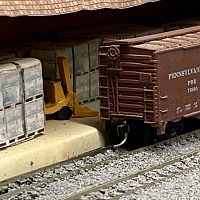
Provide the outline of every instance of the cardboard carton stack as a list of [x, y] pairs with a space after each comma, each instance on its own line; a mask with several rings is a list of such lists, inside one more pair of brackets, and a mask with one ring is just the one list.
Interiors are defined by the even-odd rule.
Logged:
[[26, 137], [30, 137], [34, 136], [38, 134], [44, 130], [45, 121], [44, 108], [44, 99], [43, 84], [42, 71], [42, 67], [41, 63], [38, 59], [30, 58], [18, 58], [11, 60], [14, 63], [20, 68], [23, 82], [24, 94], [24, 114], [26, 134]]
[[79, 44], [71, 46], [73, 47], [74, 58], [74, 62], [75, 70], [76, 75], [80, 75], [83, 74], [88, 73], [90, 69], [89, 64], [89, 55], [88, 46], [87, 42], [83, 42], [82, 44], [82, 42]]
[[0, 147], [4, 147], [14, 143], [25, 138], [25, 135], [23, 127], [23, 110], [22, 106], [23, 102], [22, 97], [22, 80], [20, 74], [20, 70], [18, 70], [14, 64], [9, 63], [7, 64], [0, 64], [0, 131], [1, 129], [0, 136]]
[[[90, 99], [90, 55], [94, 56], [93, 57], [93, 63], [94, 67], [93, 68], [97, 67], [97, 54], [96, 49], [94, 52], [89, 50], [88, 41], [81, 42], [77, 40], [67, 41], [69, 40], [45, 44], [35, 45], [31, 51], [31, 57], [37, 58], [41, 60], [43, 64], [43, 74], [44, 78], [49, 79], [55, 81], [60, 78], [59, 73], [57, 62], [57, 57], [62, 57], [67, 58], [69, 63], [71, 74], [71, 81], [74, 86], [74, 90], [78, 93], [80, 103], [91, 100]], [[95, 48], [91, 46], [93, 49]]]
[[95, 71], [91, 71], [90, 74], [90, 84], [89, 82], [90, 86], [90, 101], [95, 100], [98, 98], [99, 94], [99, 71], [97, 70], [93, 70]]
[[45, 121], [43, 96], [43, 87], [42, 70], [41, 63], [39, 60], [31, 58], [14, 58], [10, 59], [1, 61], [0, 66], [0, 131], [0, 148], [5, 147], [34, 136], [44, 131]]
[[78, 93], [79, 101], [80, 103], [84, 103], [84, 102], [89, 100], [89, 69], [90, 71], [89, 62], [89, 54], [87, 41], [73, 46], [74, 60], [75, 65], [74, 66], [75, 68], [74, 73], [75, 71], [76, 81], [74, 82], [75, 84], [75, 88], [77, 95]]
[[90, 101], [95, 100], [98, 98], [99, 94], [99, 81], [98, 64], [98, 53], [100, 45], [100, 43], [101, 39], [97, 38], [97, 39], [92, 40], [88, 42], [89, 55], [90, 61], [90, 73], [89, 77], [90, 83], [89, 81], [90, 95]]
[[81, 104], [88, 101], [89, 99], [89, 94], [90, 90], [89, 85], [89, 73], [84, 73], [86, 74], [78, 75], [76, 77], [76, 93], [78, 94], [79, 100], [79, 101]]
[[47, 45], [41, 43], [33, 47], [31, 51], [31, 57], [38, 58], [40, 61], [41, 59], [43, 70], [43, 77], [54, 81], [59, 79], [60, 78], [57, 60], [58, 57], [64, 57], [68, 59], [71, 74], [73, 74], [73, 60], [72, 47], [68, 46], [62, 46], [58, 44], [52, 44], [54, 43], [45, 44]]

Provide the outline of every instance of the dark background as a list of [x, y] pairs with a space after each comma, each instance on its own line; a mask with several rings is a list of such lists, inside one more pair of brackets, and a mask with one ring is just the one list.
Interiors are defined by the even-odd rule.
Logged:
[[153, 3], [149, 3], [139, 6], [127, 9], [105, 9], [93, 11], [82, 11], [70, 14], [54, 16], [38, 17], [37, 16], [33, 17], [21, 16], [23, 17], [0, 17], [0, 24], [1, 28], [0, 33], [0, 47], [11, 46], [23, 42], [36, 39], [40, 39], [59, 31], [71, 30], [85, 28], [91, 28], [99, 25], [113, 23], [130, 23], [142, 25], [159, 26], [164, 23], [179, 20], [184, 20], [184, 19], [200, 17], [198, 3], [198, 1], [192, 0], [188, 1], [170, 0], [163, 0]]

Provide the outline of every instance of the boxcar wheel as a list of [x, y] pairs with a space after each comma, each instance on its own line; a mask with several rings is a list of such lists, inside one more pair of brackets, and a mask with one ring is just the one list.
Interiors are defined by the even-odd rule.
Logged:
[[179, 135], [183, 133], [184, 131], [184, 125], [183, 120], [181, 120], [177, 122], [168, 122], [166, 128], [165, 133], [165, 137], [166, 139], [174, 137], [177, 135]]
[[59, 112], [58, 110], [56, 118], [59, 120], [69, 120], [71, 118], [72, 114], [72, 109], [71, 111], [70, 107], [67, 106], [63, 107]]
[[128, 123], [130, 128], [130, 132], [129, 136], [128, 143], [134, 147], [132, 148], [140, 148], [140, 147], [149, 145], [155, 143], [157, 138], [156, 135], [156, 128], [152, 128], [149, 124], [144, 124], [144, 122], [139, 120], [138, 121], [134, 120], [128, 120]]
[[150, 145], [155, 143], [156, 141], [156, 129], [154, 129], [150, 126], [146, 125], [144, 126], [143, 135], [143, 139], [144, 145]]

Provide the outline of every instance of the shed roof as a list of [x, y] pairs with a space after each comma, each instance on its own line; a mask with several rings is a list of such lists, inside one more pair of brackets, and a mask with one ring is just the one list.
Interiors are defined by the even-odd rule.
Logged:
[[106, 8], [115, 9], [123, 9], [132, 7], [144, 4], [150, 2], [155, 2], [160, 0], [17, 0], [13, 1], [7, 0], [0, 0], [0, 16], [9, 16], [13, 17], [18, 16], [44, 16], [57, 15], [71, 13], [76, 12], [82, 10], [94, 10]]

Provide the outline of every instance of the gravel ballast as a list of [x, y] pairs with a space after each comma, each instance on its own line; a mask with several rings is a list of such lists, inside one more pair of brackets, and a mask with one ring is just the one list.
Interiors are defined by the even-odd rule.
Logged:
[[[199, 149], [200, 145], [200, 138], [199, 134], [196, 134], [184, 139], [172, 142], [165, 142], [145, 148], [140, 151], [126, 152], [122, 153], [117, 151], [108, 150], [104, 153], [100, 153], [94, 156], [88, 156], [72, 162], [58, 166], [52, 169], [45, 170], [37, 173], [29, 177], [14, 182], [4, 186], [3, 190], [8, 190], [4, 194], [4, 199], [16, 200], [17, 199], [39, 199], [37, 200], [63, 199], [69, 197], [73, 198], [76, 194], [80, 193], [80, 199], [92, 199], [84, 193], [81, 198], [81, 192], [87, 191], [95, 186], [98, 187], [99, 185], [108, 183], [120, 178], [122, 178], [149, 168], [156, 165], [159, 165], [167, 161], [181, 156], [195, 149]], [[108, 199], [115, 196], [116, 190], [118, 195], [126, 192], [128, 187], [122, 183], [112, 185], [111, 190], [100, 190], [102, 198], [98, 194], [98, 199]], [[15, 193], [8, 198], [6, 198], [6, 194], [8, 194], [12, 191], [14, 192], [24, 187], [30, 185], [27, 190]], [[145, 196], [148, 190], [144, 188], [141, 190]], [[199, 174], [195, 177], [200, 183]], [[156, 191], [156, 186], [153, 186], [151, 189]], [[38, 184], [39, 181], [45, 182], [41, 184]], [[130, 198], [126, 194], [126, 197], [120, 197], [123, 198]], [[28, 181], [29, 182], [36, 183], [31, 185]], [[94, 199], [97, 199], [97, 194], [96, 194]], [[133, 194], [137, 196], [137, 193]], [[131, 196], [130, 199], [134, 199]], [[143, 179], [142, 175], [140, 178]], [[187, 173], [192, 173], [192, 171]], [[193, 188], [196, 189], [197, 186]]]

